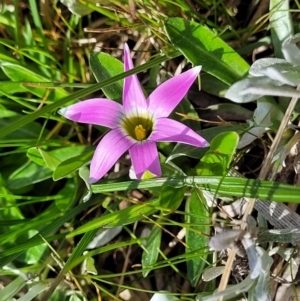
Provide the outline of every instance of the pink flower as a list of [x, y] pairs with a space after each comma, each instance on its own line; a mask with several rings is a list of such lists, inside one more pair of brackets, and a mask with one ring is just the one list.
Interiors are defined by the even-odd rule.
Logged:
[[[59, 113], [70, 120], [82, 123], [93, 124], [107, 127], [111, 129], [103, 138], [98, 145], [91, 162], [89, 183], [94, 183], [103, 177], [121, 156], [128, 150], [131, 158], [134, 170], [138, 179], [142, 178], [145, 171], [149, 172], [156, 176], [161, 176], [161, 171], [156, 142], [176, 142], [183, 143], [199, 147], [205, 147], [209, 146], [208, 142], [188, 127], [174, 120], [167, 118], [182, 99], [199, 74], [201, 67], [199, 66], [191, 69], [173, 78], [168, 80], [159, 86], [146, 98], [136, 75], [129, 76], [124, 79], [123, 96], [123, 105], [111, 100], [103, 98], [97, 98], [86, 100], [59, 110]], [[124, 59], [125, 71], [132, 69], [133, 65], [128, 46], [125, 43], [124, 50]]]

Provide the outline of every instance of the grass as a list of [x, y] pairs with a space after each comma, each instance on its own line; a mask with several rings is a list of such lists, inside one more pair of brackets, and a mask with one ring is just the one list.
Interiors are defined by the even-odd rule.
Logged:
[[[293, 269], [291, 257], [275, 254], [276, 241], [285, 242], [284, 248], [291, 251], [293, 240], [299, 240], [296, 233], [279, 232], [280, 238], [272, 232], [267, 232], [270, 243], [263, 242], [255, 229], [274, 228], [265, 220], [252, 227], [247, 215], [256, 216], [254, 199], [300, 203], [300, 193], [292, 149], [297, 144], [298, 108], [295, 96], [295, 106], [286, 110], [289, 99], [269, 96], [269, 90], [259, 96], [248, 93], [251, 102], [241, 95], [235, 103], [223, 97], [232, 85], [247, 77], [252, 58], [283, 57], [282, 46], [285, 39], [299, 31], [298, 18], [300, 5], [296, 2], [282, 7], [279, 1], [271, 1], [270, 8], [230, 5], [223, 1], [129, 1], [111, 1], [98, 6], [95, 1], [69, 1], [69, 8], [58, 1], [30, 1], [14, 0], [1, 2], [0, 27], [0, 179], [0, 301], [17, 300], [141, 300], [180, 300], [217, 300], [220, 296], [214, 291], [223, 290], [223, 300], [236, 300], [235, 292], [240, 290], [249, 301], [263, 295], [272, 279], [271, 274], [281, 275], [285, 266]], [[60, 108], [87, 98], [105, 97], [118, 101], [122, 99], [122, 78], [137, 73], [147, 94], [165, 80], [193, 65], [202, 65], [201, 77], [171, 116], [197, 131], [212, 144], [210, 149], [198, 149], [190, 146], [159, 143], [159, 150], [164, 177], [137, 181], [129, 178], [130, 158], [125, 154], [103, 180], [93, 185], [88, 184], [89, 166], [96, 144], [106, 132], [105, 128], [73, 123], [56, 113]], [[230, 259], [241, 260], [228, 245], [235, 240], [248, 247], [246, 274], [235, 280], [236, 272], [230, 268]], [[226, 231], [218, 238], [225, 253], [223, 260], [210, 239], [223, 222], [230, 228], [237, 219], [241, 224], [240, 234], [226, 242]], [[241, 197], [246, 198], [250, 204], [240, 217], [224, 217], [226, 205]], [[123, 73], [122, 51], [125, 41], [134, 53], [135, 68]], [[225, 266], [222, 278], [212, 277], [206, 283], [201, 276], [216, 273], [215, 265]], [[259, 268], [260, 278], [251, 279], [249, 274]], [[284, 159], [287, 167], [281, 168]], [[242, 265], [235, 261], [235, 268]], [[230, 288], [227, 283], [238, 285]], [[260, 78], [253, 85], [259, 84]]]

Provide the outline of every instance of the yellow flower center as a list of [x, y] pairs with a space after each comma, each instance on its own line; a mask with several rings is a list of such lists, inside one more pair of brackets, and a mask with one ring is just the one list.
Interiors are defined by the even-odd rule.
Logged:
[[146, 129], [140, 124], [136, 126], [134, 130], [135, 134], [137, 140], [140, 141], [144, 140], [146, 137]]
[[132, 117], [125, 117], [122, 121], [120, 125], [126, 132], [130, 137], [138, 141], [143, 141], [147, 139], [151, 134], [153, 129], [153, 122], [152, 118], [147, 116], [147, 117], [134, 116]]

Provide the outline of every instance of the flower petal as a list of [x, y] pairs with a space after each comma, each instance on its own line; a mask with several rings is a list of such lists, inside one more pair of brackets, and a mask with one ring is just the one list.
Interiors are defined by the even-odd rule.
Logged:
[[[124, 79], [123, 96], [123, 102], [124, 110], [126, 114], [131, 113], [135, 113], [138, 108], [143, 109], [147, 109], [147, 102], [142, 89], [140, 83], [136, 74], [128, 76]], [[127, 44], [125, 44], [124, 47], [124, 65], [125, 71], [127, 71], [133, 68], [133, 63], [130, 55], [130, 51]]]
[[197, 77], [201, 69], [201, 66], [197, 66], [181, 74], [170, 79], [163, 83], [159, 86], [149, 95], [148, 99], [149, 105], [148, 109], [153, 112], [156, 118], [163, 117], [168, 117], [185, 95]]
[[154, 131], [147, 140], [158, 142], [158, 141], [163, 142], [177, 142], [192, 145], [198, 147], [208, 147], [209, 143], [203, 138], [194, 131], [185, 125], [181, 123], [171, 119], [167, 118], [159, 118], [156, 122], [154, 126]]
[[76, 103], [76, 104], [63, 108], [58, 111], [61, 115], [73, 121], [104, 126], [110, 128], [116, 128], [119, 119], [122, 115], [123, 110], [121, 105], [114, 101], [108, 99], [100, 98], [95, 98]]
[[133, 167], [134, 170], [137, 178], [140, 179], [145, 171], [147, 170], [158, 177], [161, 176], [161, 169], [156, 144], [153, 142], [145, 141], [147, 142], [137, 144], [130, 148], [129, 153], [132, 161]]
[[124, 153], [131, 147], [136, 143], [135, 141], [130, 139], [124, 135], [120, 129], [113, 129], [105, 135], [98, 145], [93, 156], [90, 167], [90, 175], [89, 182], [94, 183], [101, 179], [109, 170], [122, 155]]

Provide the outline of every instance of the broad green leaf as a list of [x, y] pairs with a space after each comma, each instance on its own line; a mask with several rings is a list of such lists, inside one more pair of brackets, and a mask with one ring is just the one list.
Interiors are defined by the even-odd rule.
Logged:
[[52, 173], [47, 167], [37, 165], [35, 162], [32, 162], [28, 161], [22, 166], [13, 173], [9, 178], [7, 183], [9, 188], [14, 190], [17, 189], [33, 184], [38, 183], [47, 179], [51, 177]]
[[32, 147], [28, 149], [26, 154], [29, 159], [37, 164], [41, 166], [46, 166], [45, 162], [38, 148], [36, 147]]
[[71, 158], [67, 159], [59, 164], [56, 168], [53, 173], [53, 180], [55, 181], [63, 178], [67, 176], [71, 173], [77, 170], [85, 164], [89, 162], [94, 154], [94, 150], [90, 150], [86, 149], [86, 151], [79, 155]]
[[63, 147], [48, 151], [44, 150], [39, 147], [35, 147], [28, 149], [27, 153], [27, 157], [34, 162], [42, 166], [45, 166], [54, 171], [53, 176], [55, 180], [61, 179], [79, 168], [88, 161], [91, 157], [93, 153], [93, 148], [82, 145], [75, 146]]
[[228, 172], [232, 158], [235, 153], [236, 148], [238, 144], [239, 138], [238, 134], [235, 132], [226, 132], [218, 135], [213, 139], [211, 143], [210, 148], [197, 165], [196, 168], [197, 175], [216, 175], [218, 176], [223, 175], [225, 176]]
[[146, 243], [145, 248], [142, 255], [142, 264], [143, 272], [142, 270], [143, 277], [147, 277], [148, 275], [151, 271], [151, 269], [156, 262], [159, 254], [159, 252], [161, 241], [162, 230], [159, 226], [154, 225], [149, 236], [146, 239]]
[[185, 56], [195, 65], [202, 65], [202, 70], [214, 76], [228, 85], [232, 84], [247, 74], [249, 67], [248, 63], [231, 47], [206, 27], [195, 22], [179, 18], [170, 18], [165, 24], [165, 30], [170, 40], [180, 51]]
[[[93, 73], [97, 81], [97, 82], [101, 82], [124, 72], [124, 67], [122, 62], [110, 55], [106, 53], [102, 52], [95, 52], [90, 55], [90, 66]], [[122, 98], [123, 82], [124, 81], [120, 80], [102, 89], [107, 98], [114, 100], [120, 101]]]
[[18, 116], [18, 113], [14, 111], [7, 109], [4, 105], [0, 104], [0, 119], [4, 118], [8, 118]]
[[186, 189], [186, 187], [176, 188], [167, 185], [163, 185], [159, 194], [159, 197], [161, 205], [165, 208], [171, 210], [175, 210], [179, 207], [183, 200]]
[[54, 156], [40, 148], [37, 148], [43, 159], [47, 167], [51, 170], [55, 170], [57, 166], [62, 162]]
[[[210, 214], [206, 207], [206, 202], [204, 197], [201, 191], [194, 189], [189, 200], [186, 202], [185, 215], [185, 222], [189, 225], [186, 229], [186, 253], [188, 253], [201, 249], [207, 248], [209, 239], [210, 229]], [[189, 280], [192, 286], [195, 287], [197, 284], [205, 266], [205, 261], [207, 257], [207, 254], [203, 253], [202, 256], [187, 261], [187, 272]]]
[[[231, 159], [235, 152], [239, 137], [237, 133], [235, 132], [228, 132], [226, 133], [222, 133], [213, 139], [211, 143], [210, 148], [213, 152], [230, 156], [230, 160]], [[226, 166], [229, 167], [229, 166], [230, 165]]]
[[0, 82], [0, 90], [0, 94], [2, 94], [1, 92], [3, 92], [9, 94], [13, 94], [22, 92], [26, 92], [28, 91], [23, 85], [22, 87], [22, 83], [18, 82], [14, 82], [6, 81], [4, 82]]

